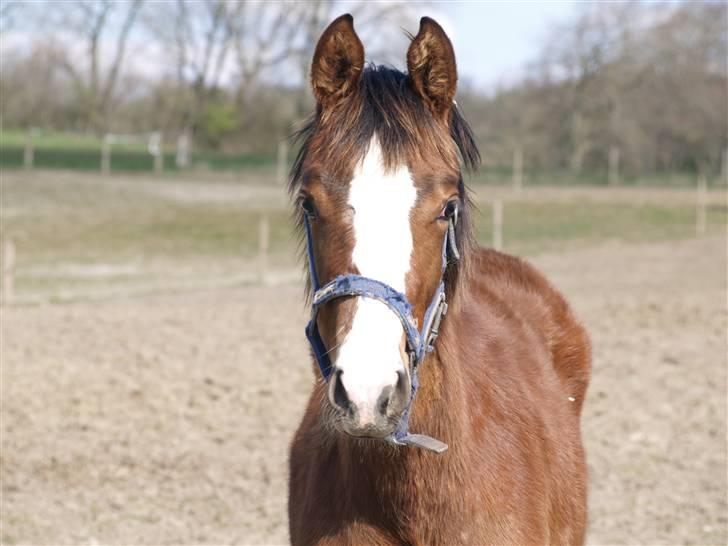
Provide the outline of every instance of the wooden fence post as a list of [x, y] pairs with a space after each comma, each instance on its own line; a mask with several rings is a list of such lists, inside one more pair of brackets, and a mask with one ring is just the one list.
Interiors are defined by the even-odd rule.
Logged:
[[514, 149], [513, 156], [512, 179], [513, 189], [517, 192], [521, 192], [523, 185], [523, 152], [522, 147], [519, 146]]
[[12, 239], [9, 239], [4, 242], [3, 247], [2, 281], [2, 293], [3, 301], [6, 305], [12, 303], [14, 299], [14, 279], [16, 260], [16, 251], [14, 243]]
[[503, 203], [500, 199], [493, 202], [493, 248], [496, 250], [502, 250], [503, 246]]
[[28, 129], [26, 133], [25, 143], [24, 150], [24, 169], [32, 169], [34, 164], [34, 151], [33, 134], [31, 129]]
[[288, 145], [288, 141], [284, 139], [278, 142], [277, 155], [276, 181], [285, 186], [287, 175]]
[[151, 134], [148, 143], [148, 150], [153, 157], [153, 166], [155, 174], [162, 174], [164, 164], [163, 147], [163, 138], [161, 132], [158, 131]]
[[270, 232], [268, 215], [266, 213], [262, 213], [259, 222], [259, 258], [258, 262], [259, 270], [259, 278], [260, 282], [265, 283], [268, 271], [268, 257]]
[[190, 159], [191, 131], [188, 129], [184, 129], [177, 138], [177, 144], [175, 162], [177, 168], [184, 169], [190, 166]]
[[102, 174], [106, 175], [110, 174], [111, 168], [111, 136], [108, 134], [106, 134], [103, 139], [102, 143], [101, 156], [101, 170]]
[[701, 236], [706, 233], [707, 207], [707, 184], [705, 175], [701, 173], [699, 176], [697, 185], [696, 214], [696, 236]]
[[608, 161], [608, 182], [610, 186], [617, 186], [620, 181], [619, 173], [620, 151], [618, 147], [614, 146], [610, 146], [609, 150]]

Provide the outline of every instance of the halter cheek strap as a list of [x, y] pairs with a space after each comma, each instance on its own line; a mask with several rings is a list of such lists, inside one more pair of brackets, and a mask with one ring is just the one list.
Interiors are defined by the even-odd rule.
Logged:
[[312, 311], [311, 318], [305, 329], [305, 333], [324, 380], [328, 381], [332, 371], [332, 365], [328, 352], [318, 329], [317, 318], [320, 307], [333, 299], [348, 296], [366, 297], [380, 301], [396, 314], [401, 323], [406, 336], [410, 352], [410, 365], [411, 395], [407, 406], [395, 431], [387, 440], [398, 445], [413, 445], [441, 453], [449, 446], [438, 440], [427, 436], [409, 433], [409, 418], [411, 407], [418, 389], [418, 368], [428, 352], [432, 351], [439, 332], [439, 328], [442, 318], [447, 313], [447, 307], [443, 277], [449, 255], [454, 261], [460, 258], [456, 243], [455, 232], [457, 210], [449, 220], [448, 229], [443, 242], [441, 279], [433, 297], [425, 312], [422, 329], [418, 330], [416, 320], [413, 315], [413, 308], [404, 294], [383, 282], [358, 275], [339, 275], [324, 286], [320, 285], [315, 265], [311, 224], [308, 214], [304, 213], [304, 221], [307, 243], [307, 250], [310, 278], [313, 292]]

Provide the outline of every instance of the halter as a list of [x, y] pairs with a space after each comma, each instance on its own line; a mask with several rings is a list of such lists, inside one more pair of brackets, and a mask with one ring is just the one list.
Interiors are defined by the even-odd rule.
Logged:
[[412, 404], [419, 386], [418, 379], [418, 367], [424, 360], [427, 353], [433, 351], [435, 342], [438, 336], [441, 321], [447, 310], [444, 281], [444, 274], [449, 257], [456, 261], [460, 259], [455, 236], [455, 227], [458, 217], [457, 207], [448, 221], [448, 228], [443, 242], [441, 278], [434, 295], [425, 313], [422, 330], [418, 330], [412, 307], [405, 295], [385, 283], [375, 279], [353, 274], [338, 276], [324, 286], [320, 285], [315, 266], [312, 233], [309, 214], [304, 211], [304, 221], [307, 243], [308, 263], [313, 294], [311, 319], [306, 327], [305, 332], [324, 380], [328, 382], [333, 368], [326, 348], [318, 330], [317, 317], [320, 307], [332, 299], [348, 296], [357, 296], [374, 299], [382, 302], [396, 314], [402, 325], [408, 342], [411, 389], [410, 398], [396, 429], [386, 440], [397, 445], [413, 445], [441, 453], [448, 448], [447, 444], [428, 436], [409, 433], [409, 417]]

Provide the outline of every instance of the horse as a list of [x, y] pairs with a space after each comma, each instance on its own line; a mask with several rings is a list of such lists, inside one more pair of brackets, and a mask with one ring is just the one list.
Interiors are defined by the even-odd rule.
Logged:
[[562, 295], [533, 267], [521, 259], [476, 244], [472, 224], [472, 205], [462, 172], [475, 169], [481, 161], [474, 138], [455, 100], [457, 73], [453, 46], [438, 22], [424, 16], [407, 52], [407, 73], [365, 62], [364, 49], [348, 13], [334, 20], [319, 38], [312, 60], [311, 83], [317, 110], [299, 130], [300, 149], [292, 167], [289, 185], [308, 269], [312, 317], [306, 329], [317, 379], [290, 447], [288, 512], [291, 544], [579, 544], [584, 542], [587, 506], [587, 472], [580, 430], [580, 415], [589, 379], [591, 352], [589, 338]]

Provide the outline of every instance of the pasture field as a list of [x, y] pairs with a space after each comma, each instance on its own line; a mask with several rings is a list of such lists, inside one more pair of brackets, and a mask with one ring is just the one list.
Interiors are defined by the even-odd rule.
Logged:
[[[301, 267], [297, 265], [284, 189], [260, 177], [154, 178], [15, 171], [2, 173], [2, 237], [14, 239], [17, 249], [16, 304], [3, 306], [0, 326], [2, 527], [2, 544], [284, 544], [287, 540], [286, 503], [287, 449], [315, 375], [307, 355]], [[710, 192], [706, 236], [695, 237], [695, 192], [653, 189], [537, 188], [515, 195], [505, 189], [476, 186], [478, 238], [487, 243], [491, 236], [490, 201], [501, 198], [505, 204], [504, 249], [531, 258], [568, 297], [593, 338], [593, 377], [585, 407], [583, 427], [590, 472], [590, 524], [588, 538], [590, 544], [725, 544], [728, 540], [726, 465], [726, 193]], [[258, 282], [258, 223], [263, 213], [270, 221], [270, 252], [265, 283]]]
[[[264, 214], [269, 224], [270, 241], [268, 258], [268, 280], [298, 279], [297, 238], [294, 233], [285, 189], [264, 174], [169, 177], [104, 176], [75, 173], [5, 171], [2, 176], [1, 237], [14, 239], [17, 255], [16, 293], [18, 302], [63, 301], [132, 293], [257, 282], [259, 275], [258, 247], [260, 218]], [[684, 189], [530, 188], [519, 194], [500, 188], [478, 185], [473, 187], [476, 206], [474, 217], [479, 240], [487, 244], [492, 240], [492, 199], [504, 201], [504, 250], [529, 256], [613, 242], [634, 243], [688, 238], [695, 236], [695, 192]], [[706, 225], [708, 233], [721, 233], [728, 217], [724, 192], [710, 191]]]

